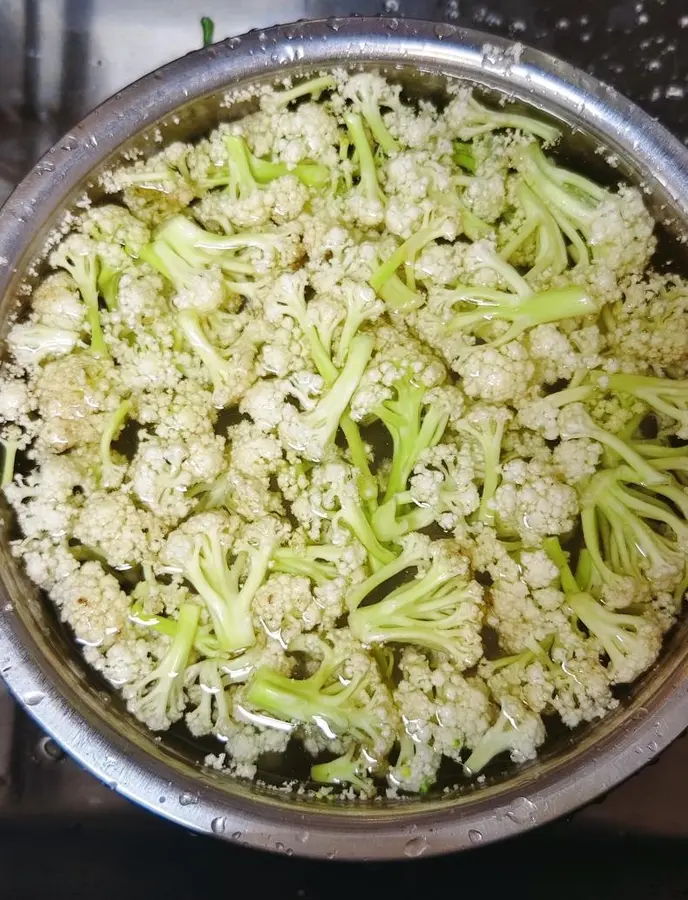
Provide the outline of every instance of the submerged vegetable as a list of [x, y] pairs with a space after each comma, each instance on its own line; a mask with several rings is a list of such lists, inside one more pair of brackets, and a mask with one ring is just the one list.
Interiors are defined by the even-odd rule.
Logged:
[[[28, 317], [12, 327], [0, 384], [2, 485], [23, 534], [12, 546], [32, 579], [49, 594], [89, 661], [122, 693], [131, 712], [155, 731], [184, 719], [193, 736], [215, 735], [224, 753], [207, 761], [253, 778], [263, 758], [298, 740], [314, 758], [311, 781], [321, 793], [427, 792], [447, 757], [460, 778], [472, 778], [503, 753], [519, 764], [535, 757], [554, 716], [570, 727], [600, 718], [619, 704], [613, 690], [651, 667], [682, 604], [688, 576], [688, 342], [685, 337], [686, 281], [652, 272], [653, 223], [635, 188], [606, 188], [562, 167], [549, 153], [558, 131], [540, 120], [481, 104], [465, 86], [450, 86], [447, 106], [411, 105], [377, 73], [336, 73], [258, 91], [259, 109], [192, 144], [179, 144], [110, 172], [102, 181], [113, 202], [86, 210], [48, 258], [52, 271], [35, 287]], [[203, 19], [204, 42], [212, 41], [212, 21]], [[487, 659], [486, 628], [497, 637]]]

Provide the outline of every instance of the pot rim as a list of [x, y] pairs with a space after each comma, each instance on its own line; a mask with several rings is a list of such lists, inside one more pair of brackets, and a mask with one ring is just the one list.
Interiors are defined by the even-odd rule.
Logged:
[[[170, 760], [155, 756], [121, 732], [49, 662], [37, 636], [30, 633], [10, 598], [11, 566], [5, 566], [0, 587], [0, 671], [15, 697], [47, 732], [84, 767], [126, 797], [186, 827], [261, 848], [319, 857], [346, 859], [390, 859], [442, 853], [488, 843], [550, 821], [594, 799], [636, 771], [653, 754], [667, 746], [688, 724], [688, 697], [685, 659], [677, 657], [668, 673], [606, 737], [591, 740], [562, 763], [555, 763], [535, 777], [519, 774], [494, 791], [480, 791], [458, 802], [398, 804], [392, 810], [370, 806], [363, 811], [320, 809], [243, 790], [233, 797]], [[462, 78], [508, 93], [584, 129], [654, 186], [679, 220], [688, 220], [688, 151], [660, 125], [610, 87], [550, 55], [503, 38], [447, 24], [408, 19], [351, 17], [286, 24], [226, 40], [185, 56], [140, 79], [102, 104], [49, 150], [14, 191], [0, 213], [0, 296], [12, 295], [44, 234], [39, 230], [71, 204], [92, 170], [99, 167], [134, 135], [150, 129], [184, 105], [242, 82], [288, 75], [319, 67], [367, 65], [416, 67], [425, 72]]]

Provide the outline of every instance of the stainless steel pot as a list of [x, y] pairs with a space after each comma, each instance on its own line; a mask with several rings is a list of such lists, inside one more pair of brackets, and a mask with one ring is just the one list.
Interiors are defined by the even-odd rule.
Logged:
[[[688, 725], [688, 643], [684, 621], [672, 633], [658, 665], [632, 691], [622, 708], [597, 725], [553, 744], [537, 762], [462, 792], [413, 802], [325, 803], [247, 785], [202, 768], [190, 745], [157, 738], [133, 720], [86, 667], [50, 608], [27, 580], [9, 554], [7, 528], [0, 538], [0, 671], [15, 696], [70, 755], [123, 795], [189, 828], [266, 849], [339, 859], [375, 859], [429, 855], [486, 843], [534, 827], [566, 813], [610, 789], [664, 747]], [[354, 18], [299, 23], [231, 39], [181, 59], [148, 76], [107, 101], [49, 151], [16, 190], [0, 214], [0, 322], [4, 323], [18, 303], [19, 288], [50, 230], [85, 192], [97, 196], [96, 174], [131, 147], [155, 149], [156, 132], [164, 141], [198, 135], [229, 114], [219, 104], [227, 88], [333, 65], [380, 66], [420, 94], [440, 90], [443, 76], [460, 77], [530, 105], [568, 125], [572, 151], [591, 154], [602, 146], [619, 159], [620, 172], [645, 186], [652, 207], [676, 232], [688, 219], [688, 152], [658, 124], [613, 90], [570, 66], [536, 50], [454, 26], [406, 20]]]

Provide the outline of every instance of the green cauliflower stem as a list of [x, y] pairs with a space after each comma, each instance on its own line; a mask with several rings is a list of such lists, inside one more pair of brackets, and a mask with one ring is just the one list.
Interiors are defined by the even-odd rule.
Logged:
[[361, 796], [366, 797], [374, 793], [372, 781], [366, 774], [369, 766], [362, 757], [361, 751], [353, 745], [345, 754], [330, 761], [312, 766], [310, 773], [311, 780], [318, 784], [331, 785], [351, 785]]
[[207, 607], [220, 648], [231, 653], [251, 647], [256, 641], [251, 615], [251, 602], [267, 573], [271, 556], [281, 540], [280, 529], [271, 519], [253, 526], [251, 542], [238, 540], [233, 544], [234, 563], [230, 566], [228, 562], [228, 536], [226, 532], [228, 521], [222, 514], [207, 513], [189, 520], [168, 538], [164, 555], [171, 565], [177, 567], [198, 593]]
[[481, 652], [480, 625], [482, 618], [482, 592], [477, 582], [468, 583], [465, 576], [466, 560], [452, 552], [448, 545], [438, 542], [433, 548], [429, 569], [411, 581], [394, 590], [378, 603], [362, 605], [371, 590], [399, 572], [399, 561], [393, 562], [355, 590], [349, 601], [350, 608], [349, 625], [353, 634], [366, 645], [393, 643], [408, 643], [446, 653], [463, 669], [475, 663]]
[[546, 540], [545, 548], [551, 559], [560, 568], [561, 582], [567, 604], [572, 612], [585, 627], [593, 638], [597, 640], [609, 659], [608, 676], [612, 683], [626, 683], [634, 680], [655, 661], [661, 647], [661, 631], [657, 619], [649, 612], [621, 612], [611, 609], [588, 593], [582, 591], [569, 566], [567, 558], [556, 538]]
[[166, 655], [155, 669], [138, 682], [127, 688], [127, 705], [132, 712], [153, 730], [158, 731], [167, 729], [174, 722], [182, 717], [185, 709], [184, 684], [185, 672], [193, 646], [195, 634], [200, 614], [200, 607], [191, 603], [180, 607], [176, 631]]
[[604, 583], [612, 586], [618, 583], [619, 575], [640, 579], [646, 578], [659, 590], [673, 590], [682, 579], [688, 564], [688, 497], [683, 489], [675, 482], [647, 486], [633, 469], [622, 465], [616, 469], [600, 472], [591, 478], [581, 493], [581, 516], [584, 541], [593, 565]]
[[72, 276], [78, 288], [86, 308], [91, 337], [90, 342], [91, 352], [98, 357], [108, 356], [108, 351], [103, 334], [98, 303], [98, 287], [97, 283], [99, 262], [95, 246], [86, 239], [73, 235], [61, 243], [50, 257], [50, 262], [53, 267], [64, 269]]
[[464, 769], [467, 775], [472, 776], [478, 775], [494, 758], [509, 751], [511, 759], [518, 763], [534, 759], [538, 748], [545, 740], [545, 729], [541, 718], [513, 697], [505, 697], [502, 702], [500, 712], [496, 721], [479, 741], [464, 764]]
[[349, 679], [339, 677], [349, 658], [345, 645], [338, 648], [319, 640], [318, 649], [322, 657], [315, 673], [302, 680], [287, 677], [269, 668], [259, 668], [244, 691], [244, 703], [283, 721], [312, 725], [324, 732], [326, 736], [347, 735], [374, 752], [388, 744], [387, 723], [380, 719], [375, 687], [371, 680], [372, 663], [359, 666]]

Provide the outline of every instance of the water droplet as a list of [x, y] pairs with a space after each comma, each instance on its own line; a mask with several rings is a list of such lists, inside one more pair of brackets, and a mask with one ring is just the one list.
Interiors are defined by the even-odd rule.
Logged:
[[473, 829], [470, 829], [468, 833], [469, 842], [475, 845], [481, 843], [483, 840], [483, 835], [481, 831]]
[[43, 161], [36, 166], [36, 170], [39, 174], [50, 173], [55, 171], [55, 167], [54, 163], [47, 161]]
[[306, 843], [309, 839], [310, 835], [307, 830], [303, 830], [296, 833], [296, 840], [302, 843]]
[[327, 25], [332, 31], [337, 32], [339, 31], [341, 26], [342, 20], [341, 18], [332, 18], [327, 21]]
[[658, 749], [658, 745], [656, 741], [650, 741], [647, 746], [647, 750], [651, 753], [655, 753]]
[[334, 851], [331, 851], [326, 854], [326, 858], [329, 860], [332, 860], [338, 857], [336, 856], [338, 855], [336, 850], [332, 850]]
[[456, 21], [459, 17], [459, 7], [458, 0], [450, 0], [447, 4], [447, 18], [451, 21]]
[[293, 856], [294, 851], [293, 850], [292, 848], [287, 848], [286, 851], [286, 855], [290, 857]]
[[386, 25], [389, 30], [394, 31], [398, 29], [400, 23], [397, 18], [391, 18], [386, 21]]
[[383, 4], [383, 8], [385, 13], [398, 13], [399, 9], [399, 4], [398, 0], [386, 0]]
[[448, 24], [438, 23], [434, 28], [434, 32], [439, 40], [452, 36], [455, 32], [455, 28]]
[[275, 847], [275, 849], [279, 852], [284, 852], [285, 850], [285, 846], [284, 844], [280, 842], [276, 842]]
[[29, 691], [24, 694], [23, 699], [24, 703], [28, 706], [36, 706], [42, 702], [45, 697], [44, 693], [40, 691]]
[[63, 138], [61, 145], [61, 149], [67, 151], [71, 151], [77, 148], [78, 142], [76, 138], [70, 135], [68, 135]]
[[510, 819], [517, 824], [525, 824], [534, 820], [534, 814], [536, 810], [535, 803], [524, 797], [520, 797], [515, 800], [507, 814]]
[[664, 727], [662, 722], [657, 721], [653, 724], [653, 728], [655, 735], [659, 738], [663, 737], [664, 732]]
[[164, 796], [160, 796], [159, 799], [159, 803], [163, 804], [164, 803], [166, 802], [166, 798]]
[[219, 835], [224, 833], [226, 828], [226, 817], [222, 816], [214, 818], [211, 822], [211, 830], [214, 834]]
[[404, 855], [411, 858], [421, 857], [427, 850], [429, 845], [425, 836], [421, 835], [408, 841], [405, 845], [403, 851]]
[[227, 45], [230, 49], [234, 49], [241, 44], [241, 38], [237, 36], [229, 39]]
[[233, 840], [238, 840], [242, 837], [242, 833], [241, 831], [237, 831], [231, 834], [231, 836]]
[[48, 760], [52, 762], [56, 762], [60, 760], [64, 757], [64, 752], [58, 744], [51, 738], [46, 736], [42, 738], [39, 742], [38, 748], [42, 755]]
[[188, 792], [183, 792], [179, 797], [179, 801], [180, 805], [185, 806], [189, 806], [197, 804], [199, 801], [199, 796], [196, 794]]

